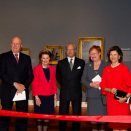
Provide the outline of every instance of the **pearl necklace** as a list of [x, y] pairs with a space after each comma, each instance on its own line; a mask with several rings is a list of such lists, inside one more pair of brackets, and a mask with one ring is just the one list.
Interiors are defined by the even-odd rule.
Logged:
[[46, 67], [42, 65], [43, 68], [46, 69], [50, 66], [48, 66]]
[[111, 64], [112, 69], [113, 68], [117, 67], [120, 63], [116, 64], [118, 65], [113, 65]]

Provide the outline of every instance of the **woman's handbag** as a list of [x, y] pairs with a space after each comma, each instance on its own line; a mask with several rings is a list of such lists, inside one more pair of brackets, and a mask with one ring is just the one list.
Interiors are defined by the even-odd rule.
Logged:
[[107, 104], [107, 95], [101, 95], [102, 103], [105, 107]]

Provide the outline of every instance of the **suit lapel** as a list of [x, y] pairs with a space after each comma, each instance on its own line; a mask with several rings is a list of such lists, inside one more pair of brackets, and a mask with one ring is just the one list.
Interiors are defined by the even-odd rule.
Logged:
[[89, 69], [87, 70], [92, 71], [93, 71], [92, 73], [90, 73], [91, 78], [94, 78], [94, 68], [94, 62], [90, 62], [89, 65]]
[[49, 84], [53, 76], [53, 71], [50, 65], [49, 66], [50, 74], [50, 78], [49, 82], [47, 81]]
[[99, 76], [100, 74], [100, 69], [102, 68], [103, 62], [101, 61], [98, 71]]
[[[100, 69], [102, 68], [103, 62], [101, 61], [98, 71], [97, 75], [98, 73], [100, 75], [101, 74]], [[92, 63], [88, 65], [90, 66], [91, 64], [91, 69], [89, 69], [94, 71], [94, 62], [90, 62]], [[93, 75], [93, 77], [94, 77], [94, 76]]]
[[78, 59], [75, 57], [74, 65], [72, 71], [72, 72], [76, 70], [79, 65]]
[[78, 64], [78, 59], [75, 57], [74, 63], [72, 71], [71, 70], [69, 62], [67, 58], [66, 59], [66, 63], [65, 66], [66, 64], [66, 69], [71, 72], [72, 72], [77, 68]]
[[65, 64], [67, 71], [73, 72], [76, 70], [79, 65], [78, 59], [75, 57], [74, 63], [72, 71], [71, 71], [70, 66], [70, 65], [67, 58], [65, 60], [66, 63]]
[[77, 58], [75, 57], [74, 65], [72, 71], [75, 71], [73, 70], [77, 68]]
[[40, 72], [41, 76], [44, 80], [45, 81], [47, 82], [47, 80], [45, 76], [44, 71], [41, 63], [40, 68]]
[[12, 51], [10, 51], [10, 58], [12, 62], [16, 65], [17, 65], [17, 62], [15, 57]]
[[52, 78], [52, 68], [51, 68], [49, 64], [50, 75], [50, 79], [49, 82], [48, 82], [44, 73], [44, 71], [42, 66], [41, 64], [40, 69], [41, 77], [43, 78], [45, 82], [49, 84]]
[[15, 57], [12, 51], [10, 51], [9, 57], [10, 63], [10, 67], [11, 65], [12, 70], [14, 70], [14, 75], [15, 75], [18, 77], [16, 78], [17, 82], [19, 82], [20, 78], [19, 80], [20, 75], [19, 77], [20, 72], [19, 74], [20, 70]]
[[68, 70], [66, 71], [70, 71], [71, 73], [70, 65], [67, 58], [65, 60], [65, 66], [67, 67], [64, 67]]
[[23, 61], [22, 62], [23, 57], [22, 53], [19, 53], [19, 60], [18, 65], [21, 65]]

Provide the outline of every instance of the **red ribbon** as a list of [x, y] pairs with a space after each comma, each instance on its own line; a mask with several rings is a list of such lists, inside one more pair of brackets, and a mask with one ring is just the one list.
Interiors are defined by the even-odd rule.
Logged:
[[79, 116], [63, 115], [46, 115], [42, 114], [26, 113], [20, 112], [10, 111], [0, 110], [0, 116], [6, 116], [17, 117], [32, 118], [37, 118], [48, 119], [63, 120], [78, 121], [88, 121], [103, 122], [112, 122], [127, 123], [131, 123], [131, 116], [127, 115], [129, 116]]

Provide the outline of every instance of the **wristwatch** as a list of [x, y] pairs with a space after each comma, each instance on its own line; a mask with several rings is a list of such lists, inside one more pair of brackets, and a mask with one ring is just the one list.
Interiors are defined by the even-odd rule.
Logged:
[[14, 87], [16, 84], [16, 82], [14, 82], [13, 85]]
[[35, 100], [39, 99], [39, 97], [35, 97]]

